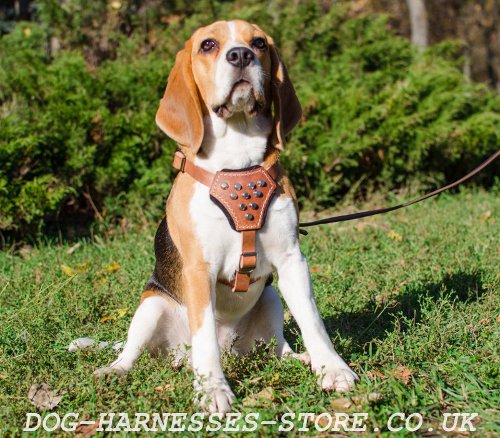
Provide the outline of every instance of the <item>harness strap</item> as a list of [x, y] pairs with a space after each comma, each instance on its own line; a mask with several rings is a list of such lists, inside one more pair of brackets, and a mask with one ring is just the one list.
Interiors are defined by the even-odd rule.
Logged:
[[[251, 273], [255, 270], [257, 262], [256, 241], [256, 232], [262, 225], [260, 221], [249, 229], [237, 229], [242, 235], [242, 250], [239, 261], [238, 268], [235, 272], [234, 280], [228, 281], [219, 279], [218, 282], [231, 286], [233, 292], [246, 292], [251, 284], [259, 280], [261, 278], [251, 279]], [[188, 174], [194, 179], [207, 187], [211, 188], [216, 180], [216, 175], [196, 165], [187, 159], [180, 150], [174, 153], [173, 167], [184, 173]], [[278, 164], [279, 154], [278, 150], [271, 150], [264, 162], [262, 166], [271, 178], [268, 182], [271, 186], [275, 187], [275, 180], [279, 174], [279, 168]], [[257, 195], [261, 197], [264, 195], [257, 190]], [[257, 204], [251, 204], [254, 208], [258, 208]], [[262, 207], [265, 209], [269, 200]], [[251, 218], [253, 221], [253, 214], [248, 214]], [[266, 182], [261, 183], [267, 188]], [[227, 183], [224, 188], [227, 188]]]
[[[173, 158], [172, 166], [183, 173], [187, 173], [197, 181], [206, 186], [210, 187], [214, 178], [214, 174], [196, 165], [187, 159], [185, 155], [180, 151], [176, 151]], [[269, 167], [266, 166], [267, 163], [263, 163], [263, 166], [274, 180], [276, 180], [279, 174], [279, 168], [278, 164], [279, 156], [279, 151], [272, 151], [269, 161]]]
[[180, 151], [176, 151], [173, 158], [172, 166], [177, 169], [183, 173], [187, 173], [197, 181], [204, 185], [210, 187], [210, 186], [215, 175], [211, 173], [202, 168], [187, 160], [186, 156]]
[[244, 292], [248, 291], [249, 286], [251, 283], [251, 279], [250, 275], [254, 270], [256, 266], [257, 260], [256, 246], [255, 242], [256, 232], [255, 230], [249, 230], [245, 231], [242, 231], [242, 252], [240, 256], [239, 268], [235, 273], [234, 284], [232, 290], [234, 292]]

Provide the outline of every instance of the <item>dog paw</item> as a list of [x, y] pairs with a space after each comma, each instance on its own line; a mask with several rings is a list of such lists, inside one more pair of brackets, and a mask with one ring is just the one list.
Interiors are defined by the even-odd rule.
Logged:
[[307, 351], [303, 353], [291, 353], [286, 357], [290, 357], [295, 359], [299, 361], [303, 364], [306, 365], [310, 365], [311, 363], [311, 359], [309, 354]]
[[210, 384], [205, 384], [200, 387], [195, 383], [195, 401], [200, 407], [202, 409], [211, 413], [217, 413], [224, 414], [229, 412], [231, 404], [233, 403], [235, 397], [225, 379], [219, 379], [220, 381], [216, 383], [211, 381]]
[[124, 363], [122, 363], [117, 360], [109, 365], [98, 369], [94, 371], [93, 375], [99, 377], [107, 375], [112, 374], [122, 375], [128, 372], [131, 368], [131, 366], [128, 366]]
[[323, 390], [334, 390], [338, 392], [346, 392], [351, 390], [355, 387], [355, 382], [360, 378], [350, 369], [348, 365], [342, 361], [339, 364], [323, 366], [314, 368], [314, 372], [318, 377], [318, 383]]
[[176, 370], [181, 368], [185, 366], [186, 365], [191, 365], [191, 354], [182, 350], [178, 349], [170, 351], [170, 355], [169, 357], [170, 363]]

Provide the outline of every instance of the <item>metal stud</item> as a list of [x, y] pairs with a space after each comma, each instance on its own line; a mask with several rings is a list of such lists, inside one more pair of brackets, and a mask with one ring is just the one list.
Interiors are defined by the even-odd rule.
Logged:
[[230, 198], [234, 200], [238, 199], [238, 195], [235, 193], [231, 193], [230, 196]]
[[249, 206], [251, 209], [256, 210], [258, 209], [258, 205], [255, 203], [250, 203]]
[[237, 182], [234, 186], [235, 190], [239, 191], [240, 190], [242, 189], [242, 185], [238, 183]]
[[248, 182], [248, 187], [251, 189], [255, 189], [256, 185], [254, 182], [250, 182], [249, 184]]
[[263, 196], [263, 193], [262, 192], [258, 190], [254, 190], [253, 194], [257, 197], [259, 197], [259, 198]]
[[222, 182], [220, 185], [220, 187], [224, 190], [228, 189], [229, 185], [227, 182]]
[[243, 203], [242, 202], [239, 206], [240, 210], [244, 211], [245, 210], [247, 209], [247, 206]]
[[252, 214], [248, 213], [245, 215], [246, 219], [250, 221], [254, 219], [254, 216]]
[[264, 180], [259, 180], [257, 183], [259, 187], [266, 187], [267, 184], [266, 183]]
[[248, 199], [250, 199], [251, 195], [247, 192], [243, 192], [242, 194], [243, 198]]

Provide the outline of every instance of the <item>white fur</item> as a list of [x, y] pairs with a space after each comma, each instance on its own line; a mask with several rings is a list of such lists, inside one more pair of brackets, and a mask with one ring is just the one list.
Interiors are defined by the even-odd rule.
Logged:
[[254, 94], [260, 95], [264, 95], [264, 75], [257, 56], [254, 62], [243, 70], [237, 69], [228, 62], [226, 58], [227, 52], [236, 47], [249, 47], [245, 42], [237, 40], [235, 22], [227, 22], [231, 38], [221, 50], [216, 67], [216, 95], [214, 105], [221, 105], [226, 104], [231, 107], [230, 112], [240, 111], [248, 109], [244, 107], [250, 96], [251, 88], [246, 88], [231, 95], [235, 82], [241, 79], [248, 81], [253, 89]]
[[[254, 283], [245, 294], [232, 293], [230, 288], [219, 283], [216, 288], [215, 313], [220, 326], [227, 324], [234, 326], [234, 322], [240, 319], [252, 309], [259, 300], [266, 275], [277, 269], [280, 289], [300, 327], [313, 367], [323, 388], [344, 391], [351, 389], [356, 376], [335, 351], [316, 308], [307, 263], [301, 252], [296, 234], [298, 219], [293, 200], [289, 198], [273, 199], [269, 208], [265, 225], [257, 234], [256, 244], [258, 256], [256, 268], [252, 276], [263, 278], [258, 282]], [[212, 278], [230, 278], [237, 267], [241, 250], [242, 234], [232, 230], [224, 214], [210, 199], [207, 186], [197, 183], [190, 205], [190, 210], [196, 233], [204, 252], [204, 258], [209, 264]], [[235, 129], [233, 120], [226, 121], [223, 130], [218, 125], [225, 121], [212, 117], [205, 123], [212, 122], [212, 138], [207, 138], [203, 143], [201, 157], [197, 157], [196, 164], [212, 172], [224, 168], [238, 169], [262, 163], [265, 147], [263, 136], [246, 135]], [[245, 120], [236, 122], [248, 126], [247, 132], [251, 133], [257, 122], [240, 113]], [[282, 329], [275, 336], [283, 338]], [[282, 318], [282, 312], [271, 316]]]
[[[280, 290], [300, 328], [313, 370], [318, 375], [321, 388], [342, 391], [352, 389], [356, 376], [336, 352], [330, 340], [315, 304], [307, 262], [300, 250], [297, 234], [298, 217], [293, 200], [289, 198], [276, 198], [271, 201], [264, 227], [257, 232], [256, 245], [258, 255], [256, 268], [252, 276], [262, 278], [251, 285], [247, 293], [233, 293], [230, 287], [217, 282], [218, 278], [230, 279], [237, 268], [241, 252], [242, 234], [231, 229], [224, 213], [210, 200], [208, 187], [195, 182], [195, 190], [189, 206], [195, 234], [203, 250], [204, 259], [208, 264], [212, 287], [211, 302], [205, 310], [202, 325], [195, 335], [190, 337], [186, 307], [160, 297], [148, 297], [139, 307], [131, 323], [125, 348], [116, 361], [95, 373], [102, 374], [113, 371], [126, 372], [132, 367], [144, 347], [154, 350], [175, 349], [177, 361], [188, 353], [185, 345], [191, 344], [193, 368], [195, 372], [195, 388], [197, 399], [201, 406], [213, 412], [227, 412], [234, 397], [223, 374], [220, 362], [220, 348], [232, 348], [235, 353], [246, 353], [258, 339], [268, 342], [274, 337], [277, 341], [276, 352], [282, 357], [293, 353], [283, 336], [283, 307], [278, 294], [272, 286], [264, 287], [267, 275], [277, 270]], [[205, 136], [195, 164], [211, 172], [215, 172], [224, 168], [238, 169], [261, 164], [272, 127], [272, 120], [261, 115], [250, 116], [242, 110], [223, 120], [212, 113], [204, 118]], [[220, 93], [227, 93], [227, 83], [231, 82], [230, 70], [221, 60], [217, 70], [221, 77]], [[228, 24], [233, 40], [236, 34], [234, 22]], [[298, 357], [307, 363], [307, 356]], [[224, 50], [234, 45], [232, 40]]]
[[236, 39], [236, 24], [232, 21], [228, 21], [227, 23], [229, 31], [230, 31], [231, 39], [233, 41], [237, 40]]

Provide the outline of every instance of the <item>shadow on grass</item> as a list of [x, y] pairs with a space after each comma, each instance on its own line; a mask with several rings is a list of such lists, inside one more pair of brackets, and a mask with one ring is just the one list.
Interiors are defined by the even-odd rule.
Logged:
[[[439, 282], [416, 282], [405, 285], [397, 295], [390, 295], [385, 304], [378, 304], [374, 301], [370, 301], [363, 310], [356, 312], [327, 317], [323, 319], [328, 333], [332, 335], [336, 331], [343, 339], [350, 339], [352, 347], [351, 353], [363, 353], [369, 343], [376, 340], [383, 340], [394, 327], [398, 320], [400, 332], [405, 332], [411, 324], [420, 322], [422, 318], [423, 307], [428, 300], [436, 303], [441, 299], [445, 297], [451, 301], [468, 302], [477, 301], [485, 291], [482, 281], [483, 276], [481, 271], [469, 272], [458, 271], [454, 273], [445, 275]], [[299, 331], [294, 320], [285, 326], [285, 337], [293, 347], [297, 342]], [[406, 322], [401, 320], [402, 317], [408, 318]]]

